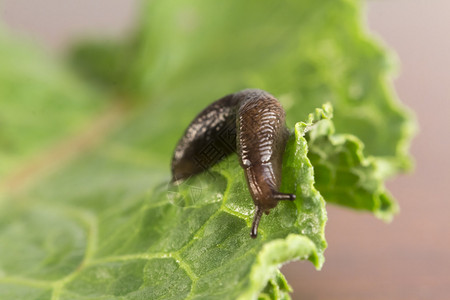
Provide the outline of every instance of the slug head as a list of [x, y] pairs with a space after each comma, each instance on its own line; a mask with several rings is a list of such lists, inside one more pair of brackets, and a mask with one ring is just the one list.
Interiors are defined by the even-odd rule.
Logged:
[[272, 201], [270, 202], [275, 203], [268, 207], [257, 204], [254, 206], [256, 207], [253, 221], [250, 234], [251, 238], [255, 239], [257, 236], [257, 234], [259, 223], [261, 219], [263, 212], [267, 215], [270, 213], [270, 209], [275, 207], [278, 203], [278, 201], [284, 200], [288, 200], [292, 201], [296, 199], [296, 195], [295, 194], [291, 194], [278, 192], [273, 192], [271, 197]]

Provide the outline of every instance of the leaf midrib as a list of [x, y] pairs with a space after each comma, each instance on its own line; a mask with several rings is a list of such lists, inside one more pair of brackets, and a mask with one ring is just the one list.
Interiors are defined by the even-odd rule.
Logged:
[[63, 137], [61, 140], [25, 162], [16, 169], [8, 173], [0, 183], [0, 194], [16, 194], [22, 192], [35, 185], [44, 178], [54, 171], [60, 169], [70, 162], [84, 153], [96, 147], [113, 131], [121, 124], [128, 114], [129, 108], [125, 105], [126, 101], [114, 101], [101, 112], [90, 119], [79, 132], [69, 137]]

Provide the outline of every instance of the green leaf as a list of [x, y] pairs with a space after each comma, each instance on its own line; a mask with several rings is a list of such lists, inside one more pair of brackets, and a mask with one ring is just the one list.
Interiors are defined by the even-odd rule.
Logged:
[[33, 45], [14, 39], [0, 28], [0, 132], [0, 182], [7, 180], [3, 178], [12, 171], [19, 168], [24, 161], [32, 158], [65, 137], [71, 135], [80, 130], [81, 125], [105, 108], [105, 103], [100, 95], [87, 89], [71, 74], [64, 68], [44, 54]]
[[[124, 40], [112, 43], [94, 42], [78, 46], [73, 52], [72, 63], [84, 81], [77, 79], [60, 63], [51, 60], [34, 48], [15, 41], [2, 32], [0, 36], [0, 101], [5, 110], [0, 111], [0, 144], [13, 146], [14, 151], [0, 146], [0, 175], [8, 179], [17, 168], [29, 170], [29, 158], [42, 152], [57, 162], [60, 158], [45, 150], [58, 140], [63, 140], [81, 129], [81, 136], [89, 136], [90, 120], [105, 107], [103, 99], [118, 95], [122, 102], [134, 103], [127, 113], [119, 106], [121, 122], [116, 130], [105, 138], [107, 132], [89, 137], [99, 146], [93, 150], [82, 149], [79, 157], [65, 167], [61, 164], [51, 176], [37, 179], [32, 189], [0, 190], [0, 299], [184, 299], [257, 299], [287, 299], [290, 289], [279, 271], [280, 265], [293, 259], [309, 259], [319, 269], [324, 262], [326, 210], [324, 200], [371, 212], [388, 220], [396, 210], [396, 205], [383, 186], [386, 177], [410, 166], [407, 150], [413, 126], [408, 114], [395, 98], [387, 82], [392, 62], [366, 32], [360, 21], [360, 2], [355, 0], [295, 1], [228, 1], [219, 4], [204, 0], [186, 2], [178, 0], [156, 1], [145, 0], [141, 10], [142, 16], [134, 33]], [[282, 190], [296, 193], [297, 201], [281, 203], [261, 220], [258, 240], [249, 239], [249, 233], [254, 207], [236, 157], [232, 156], [210, 170], [176, 187], [168, 185], [170, 158], [175, 144], [192, 118], [209, 103], [229, 93], [251, 87], [266, 89], [280, 99], [287, 112], [288, 125], [294, 129], [286, 149], [283, 165]], [[43, 117], [33, 118], [32, 106], [46, 113]], [[25, 184], [19, 176], [18, 186]]]
[[269, 300], [276, 299], [287, 300], [291, 299], [288, 292], [292, 292], [292, 289], [288, 284], [286, 280], [279, 270], [278, 272], [274, 278], [270, 279], [266, 287], [259, 296], [258, 299], [263, 300]]
[[328, 120], [316, 124], [318, 125], [308, 133], [308, 143], [310, 150], [308, 154], [315, 171], [316, 185], [319, 190], [327, 201], [360, 210], [365, 210], [373, 212], [377, 217], [389, 221], [398, 210], [396, 202], [384, 187], [385, 172], [379, 170], [384, 166], [374, 157], [365, 157], [363, 154], [363, 144], [357, 137], [347, 134], [334, 134], [334, 124]]
[[[116, 201], [124, 195], [110, 195], [106, 197], [73, 195], [72, 190], [65, 190], [65, 186], [74, 184], [63, 176], [73, 176], [80, 163], [66, 175], [60, 174], [47, 183], [51, 186], [57, 184], [62, 190], [48, 194], [48, 189], [35, 191], [33, 205], [11, 202], [8, 214], [0, 213], [1, 226], [0, 237], [0, 268], [4, 275], [0, 279], [0, 290], [12, 282], [20, 289], [21, 284], [28, 287], [32, 282], [44, 291], [52, 288], [54, 299], [86, 299], [106, 297], [130, 299], [142, 297], [152, 299], [164, 296], [170, 298], [256, 298], [262, 290], [285, 294], [287, 288], [278, 277], [278, 267], [288, 260], [309, 258], [319, 269], [322, 265], [325, 242], [322, 230], [326, 219], [323, 200], [313, 186], [313, 171], [306, 155], [307, 147], [304, 132], [297, 129], [288, 146], [286, 190], [294, 183], [298, 201], [282, 203], [261, 221], [259, 239], [253, 240], [248, 235], [254, 209], [242, 172], [234, 172], [240, 166], [234, 155], [217, 166], [209, 173], [202, 174], [181, 185], [167, 189], [165, 185], [155, 188], [149, 195], [138, 194], [125, 201]], [[80, 164], [92, 164], [90, 160]]]
[[106, 41], [101, 42], [94, 40], [90, 41], [86, 41], [80, 44], [75, 44], [68, 55], [70, 66], [80, 75], [90, 82], [102, 87], [104, 91], [115, 90], [118, 92], [122, 92], [121, 87], [122, 83], [125, 79], [125, 75], [123, 71], [125, 62], [123, 59], [125, 49], [120, 42]]

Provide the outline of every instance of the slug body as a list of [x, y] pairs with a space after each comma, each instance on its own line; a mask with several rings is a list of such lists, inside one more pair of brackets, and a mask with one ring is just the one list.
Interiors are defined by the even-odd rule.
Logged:
[[[201, 112], [191, 123], [176, 147], [172, 162], [172, 182], [178, 182], [205, 170], [233, 152], [237, 152], [241, 166], [244, 171], [247, 182], [256, 209], [250, 236], [256, 239], [259, 222], [263, 213], [267, 214], [277, 205], [279, 200], [295, 200], [295, 194], [280, 193], [282, 160], [289, 134], [285, 124], [285, 113], [278, 100], [265, 91], [250, 89], [226, 96], [213, 103]], [[214, 153], [208, 157], [206, 153]]]

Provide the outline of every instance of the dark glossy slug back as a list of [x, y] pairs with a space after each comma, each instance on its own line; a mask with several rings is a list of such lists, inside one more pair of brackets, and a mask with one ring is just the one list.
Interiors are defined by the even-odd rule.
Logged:
[[216, 101], [199, 113], [187, 128], [183, 136], [178, 143], [173, 155], [172, 164], [172, 181], [177, 182], [181, 181], [189, 177], [205, 171], [232, 153], [236, 152], [236, 106], [239, 100], [233, 94], [224, 97]]

